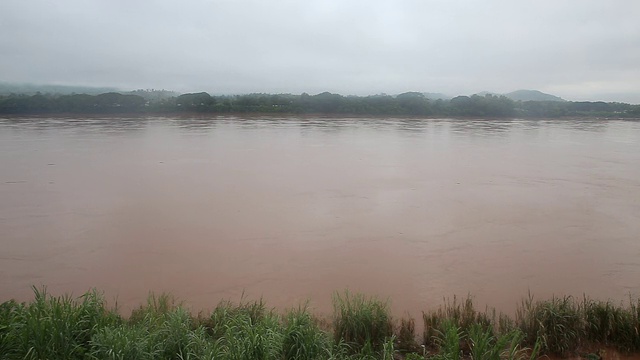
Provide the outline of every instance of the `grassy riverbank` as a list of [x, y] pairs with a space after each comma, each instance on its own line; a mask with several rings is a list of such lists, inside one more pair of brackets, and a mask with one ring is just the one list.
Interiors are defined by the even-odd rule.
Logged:
[[632, 301], [625, 305], [569, 297], [538, 301], [528, 298], [521, 302], [515, 317], [475, 309], [471, 298], [447, 302], [437, 309], [423, 313], [424, 334], [415, 334], [415, 319], [392, 318], [387, 303], [378, 299], [348, 292], [334, 294], [334, 312], [332, 320], [318, 319], [303, 306], [279, 314], [260, 301], [222, 302], [209, 314], [191, 314], [169, 295], [150, 296], [146, 304], [135, 310], [127, 318], [108, 307], [100, 293], [94, 290], [77, 298], [66, 296], [57, 297], [48, 295], [45, 290], [34, 289], [35, 299], [28, 303], [6, 302], [0, 305], [0, 353], [3, 359], [388, 359], [394, 358], [453, 360], [465, 357], [476, 359], [531, 359], [543, 354], [566, 356], [582, 356], [594, 360], [600, 357], [602, 349], [616, 349], [622, 352], [640, 352], [640, 302]]

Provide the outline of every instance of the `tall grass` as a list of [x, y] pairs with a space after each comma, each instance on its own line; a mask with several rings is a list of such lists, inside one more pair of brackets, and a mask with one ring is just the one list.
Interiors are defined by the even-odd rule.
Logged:
[[418, 352], [420, 348], [416, 340], [415, 325], [415, 320], [412, 318], [401, 318], [396, 338], [397, 348], [400, 352], [405, 353]]
[[104, 299], [97, 291], [90, 291], [78, 298], [67, 295], [58, 297], [54, 297], [47, 294], [46, 289], [40, 289], [33, 287], [35, 299], [30, 304], [18, 304], [11, 301], [1, 305], [2, 320], [0, 340], [4, 359], [83, 359], [88, 348], [92, 337], [102, 328], [118, 323], [121, 319], [113, 312], [106, 310]]
[[[469, 295], [461, 304], [454, 295], [453, 301], [446, 300], [437, 310], [429, 312], [423, 312], [424, 329], [423, 336], [423, 343], [427, 346], [432, 347], [437, 344], [440, 335], [454, 325], [459, 330], [465, 339], [471, 326], [480, 325], [484, 330], [493, 331], [492, 320], [487, 311], [483, 312], [476, 310], [473, 304], [473, 298]], [[468, 342], [464, 341], [463, 347], [468, 350], [469, 346]]]
[[616, 305], [609, 301], [605, 302], [591, 300], [585, 297], [581, 302], [572, 297], [553, 298], [549, 300], [534, 301], [531, 295], [527, 299], [523, 300], [516, 313], [516, 324], [525, 335], [525, 342], [530, 345], [539, 340], [542, 352], [565, 356], [578, 353], [581, 349], [596, 346], [612, 346], [624, 352], [635, 352], [640, 351], [640, 327], [638, 302], [630, 301], [628, 306]]
[[573, 298], [569, 296], [561, 298], [554, 297], [550, 300], [533, 302], [532, 296], [523, 301], [521, 306], [517, 312], [516, 320], [523, 332], [528, 335], [528, 342], [531, 343], [539, 339], [544, 350], [559, 355], [569, 355], [570, 352], [576, 351], [585, 337], [585, 320], [578, 306]]
[[309, 360], [321, 358], [325, 349], [330, 347], [330, 339], [325, 332], [321, 330], [317, 322], [309, 312], [307, 307], [303, 306], [289, 311], [284, 320], [284, 330], [282, 348], [284, 359], [289, 360]]
[[462, 356], [461, 342], [464, 336], [462, 329], [451, 319], [445, 319], [440, 325], [439, 329], [435, 330], [436, 334], [433, 339], [438, 348], [439, 352], [435, 357], [436, 359], [443, 360], [459, 360]]
[[621, 350], [628, 352], [636, 351], [640, 350], [640, 338], [639, 334], [640, 324], [639, 302], [630, 300], [628, 308], [617, 306], [611, 302], [596, 301], [585, 298], [582, 303], [582, 309], [585, 320], [585, 329], [586, 337], [588, 341], [617, 347]]
[[378, 299], [374, 297], [367, 297], [361, 294], [353, 294], [346, 290], [343, 294], [335, 293], [333, 298], [334, 308], [334, 338], [336, 343], [344, 342], [352, 348], [353, 352], [363, 352], [370, 353], [382, 350], [386, 341], [393, 336], [393, 324], [387, 302]]
[[567, 356], [597, 356], [598, 349], [614, 346], [623, 351], [640, 352], [640, 303], [632, 301], [627, 305], [567, 297], [536, 301], [530, 296], [522, 301], [514, 319], [494, 312], [476, 310], [470, 297], [461, 302], [455, 298], [434, 311], [422, 314], [425, 324], [423, 349], [415, 342], [415, 321], [401, 318], [395, 332], [387, 301], [347, 292], [334, 294], [333, 330], [327, 330], [305, 305], [280, 313], [266, 307], [263, 301], [220, 302], [208, 315], [193, 316], [169, 295], [150, 295], [146, 303], [132, 312], [130, 318], [123, 318], [114, 310], [108, 309], [102, 296], [94, 290], [79, 297], [49, 295], [45, 289], [34, 288], [34, 299], [28, 303], [7, 302], [0, 304], [0, 358], [9, 360], [20, 359], [72, 359], [96, 360], [153, 359], [172, 360], [205, 359], [240, 360], [321, 360], [391, 359], [404, 358], [414, 360], [428, 358], [436, 360], [520, 360], [536, 358], [539, 352]]
[[158, 344], [152, 340], [150, 329], [141, 325], [120, 325], [100, 329], [92, 338], [89, 354], [89, 358], [96, 359], [104, 359], [117, 360], [134, 359], [147, 360], [159, 358], [161, 355], [161, 351], [157, 346]]
[[25, 306], [14, 301], [11, 300], [4, 303], [0, 304], [0, 354], [3, 354], [9, 358], [15, 358], [19, 351], [20, 339], [16, 338], [19, 334], [18, 329], [20, 329], [24, 318]]
[[503, 334], [496, 336], [486, 329], [484, 329], [478, 324], [474, 324], [469, 331], [469, 338], [471, 345], [470, 356], [472, 360], [522, 360], [528, 357], [533, 360], [537, 357], [540, 347], [538, 341], [531, 350], [521, 345], [525, 335], [520, 330], [515, 329]]

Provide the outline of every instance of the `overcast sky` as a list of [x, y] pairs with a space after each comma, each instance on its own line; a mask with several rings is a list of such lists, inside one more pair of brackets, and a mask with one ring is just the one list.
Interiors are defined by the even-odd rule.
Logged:
[[263, 92], [316, 93], [324, 91], [360, 95], [411, 91], [440, 92], [452, 95], [470, 94], [484, 90], [503, 93], [519, 89], [536, 89], [572, 100], [598, 100], [640, 103], [640, 0], [634, 0], [353, 0], [51, 0], [0, 0], [0, 81], [25, 83], [112, 86], [124, 89], [152, 88], [181, 91], [207, 91], [214, 94]]

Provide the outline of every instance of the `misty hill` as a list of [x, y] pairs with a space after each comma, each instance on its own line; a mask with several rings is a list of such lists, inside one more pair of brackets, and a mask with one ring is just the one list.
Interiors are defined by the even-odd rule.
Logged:
[[173, 91], [167, 90], [161, 89], [163, 90], [151, 89], [140, 89], [125, 93], [127, 94], [140, 96], [148, 101], [159, 101], [168, 99], [176, 97], [180, 95], [180, 93]]
[[117, 91], [117, 89], [108, 87], [93, 87], [79, 86], [57, 85], [28, 84], [22, 83], [14, 83], [0, 82], [0, 94], [6, 95], [11, 94], [16, 94], [33, 95], [38, 93], [63, 95], [74, 94], [81, 94], [96, 95], [104, 93], [113, 92]]
[[453, 98], [454, 97], [441, 93], [425, 92], [421, 93], [428, 99], [433, 100], [449, 100]]
[[325, 92], [314, 95], [304, 93], [300, 95], [286, 94], [258, 94], [214, 96], [204, 92], [184, 94], [174, 97], [162, 98], [169, 95], [166, 91], [142, 90], [123, 94], [111, 92], [98, 95], [76, 94], [65, 95], [53, 94], [17, 95], [0, 95], [0, 114], [134, 114], [152, 114], [203, 113], [217, 114], [250, 113], [369, 115], [425, 117], [443, 117], [506, 118], [510, 117], [525, 118], [561, 118], [565, 117], [618, 118], [640, 118], [640, 106], [621, 103], [557, 101], [516, 101], [504, 96], [486, 95], [458, 96], [450, 100], [430, 100], [421, 92], [409, 92], [397, 95], [347, 96]]
[[545, 93], [535, 90], [517, 90], [512, 92], [504, 94], [503, 95], [515, 101], [558, 101], [563, 102], [567, 100], [565, 100], [559, 97], [549, 94]]
[[482, 97], [489, 95], [492, 96], [498, 96], [503, 95], [498, 93], [486, 91], [482, 91], [480, 92], [473, 95], [483, 96]]
[[539, 90], [518, 90], [503, 94], [488, 91], [484, 91], [473, 94], [483, 97], [488, 95], [491, 96], [504, 96], [512, 100], [517, 101], [560, 101], [562, 102], [566, 100], [556, 96], [538, 91]]

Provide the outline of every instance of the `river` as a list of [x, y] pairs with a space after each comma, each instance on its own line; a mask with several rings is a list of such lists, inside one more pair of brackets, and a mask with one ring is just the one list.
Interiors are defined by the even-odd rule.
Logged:
[[626, 120], [466, 120], [438, 119], [227, 116], [223, 117], [59, 118], [0, 117], [0, 301], [32, 299], [31, 286], [45, 285], [52, 294], [72, 293], [78, 295], [95, 286], [125, 312], [145, 301], [148, 291], [170, 292], [194, 309], [211, 309], [222, 299], [264, 299], [268, 305], [280, 308], [295, 306], [307, 300], [319, 313], [330, 313], [332, 292], [347, 289], [390, 299], [393, 312], [420, 317], [420, 311], [438, 307], [444, 297], [473, 295], [476, 301], [511, 313], [519, 300], [530, 292], [537, 298], [571, 295], [622, 301], [640, 294], [640, 122]]

